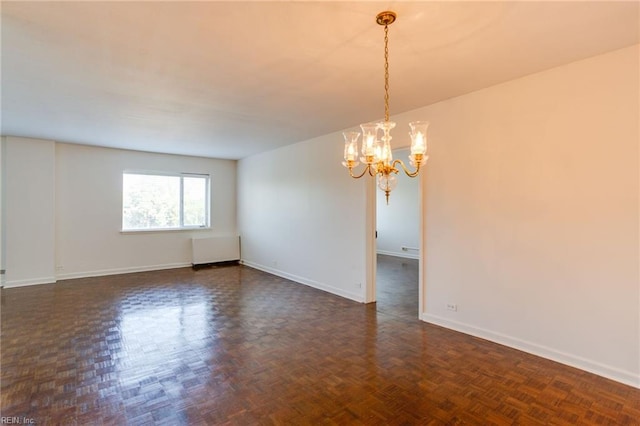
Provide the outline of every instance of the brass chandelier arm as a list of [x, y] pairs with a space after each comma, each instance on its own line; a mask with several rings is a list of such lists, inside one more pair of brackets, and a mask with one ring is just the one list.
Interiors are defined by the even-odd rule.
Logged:
[[421, 165], [422, 164], [418, 163], [415, 171], [411, 172], [400, 159], [396, 159], [392, 164], [393, 169], [399, 163], [406, 175], [412, 178], [417, 176], [419, 173]]
[[349, 172], [351, 177], [357, 179], [358, 179], [364, 176], [367, 172], [367, 170], [372, 177], [373, 175], [371, 171], [371, 166], [369, 165], [368, 164], [364, 170], [363, 170], [361, 174], [357, 175], [354, 175], [353, 172], [353, 168], [351, 167], [349, 167]]

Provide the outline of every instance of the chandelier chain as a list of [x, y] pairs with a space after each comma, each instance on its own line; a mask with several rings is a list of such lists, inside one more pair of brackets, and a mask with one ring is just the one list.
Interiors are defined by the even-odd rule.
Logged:
[[388, 25], [384, 25], [384, 51], [385, 65], [384, 67], [385, 73], [384, 77], [385, 81], [385, 94], [384, 98], [385, 108], [385, 122], [388, 122], [390, 114], [389, 111], [389, 63], [388, 58], [389, 54], [388, 45]]

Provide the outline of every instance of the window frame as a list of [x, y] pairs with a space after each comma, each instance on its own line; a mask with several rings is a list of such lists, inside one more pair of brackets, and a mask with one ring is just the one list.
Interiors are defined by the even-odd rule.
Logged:
[[[121, 206], [120, 210], [121, 218], [121, 233], [158, 232], [190, 231], [199, 230], [207, 230], [211, 229], [211, 175], [207, 173], [179, 172], [174, 172], [143, 170], [128, 169], [122, 171], [121, 178]], [[149, 228], [124, 228], [124, 176], [128, 174], [131, 175], [141, 175], [167, 177], [180, 177], [179, 208], [179, 227]], [[184, 226], [184, 177], [201, 178], [205, 178], [205, 215], [206, 223], [204, 226], [200, 225], [196, 226]]]

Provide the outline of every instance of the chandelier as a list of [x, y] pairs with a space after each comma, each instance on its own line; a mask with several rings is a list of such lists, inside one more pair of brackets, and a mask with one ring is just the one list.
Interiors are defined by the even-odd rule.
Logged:
[[[358, 179], [368, 173], [372, 177], [377, 176], [378, 187], [384, 192], [388, 205], [390, 192], [396, 187], [399, 170], [396, 166], [400, 165], [405, 174], [410, 177], [416, 177], [428, 158], [425, 154], [427, 149], [427, 130], [429, 123], [425, 121], [416, 121], [409, 123], [410, 129], [411, 146], [409, 158], [410, 164], [416, 170], [410, 171], [401, 160], [393, 160], [390, 142], [392, 138], [390, 132], [397, 124], [389, 120], [389, 74], [388, 51], [388, 28], [396, 19], [396, 14], [391, 11], [383, 11], [376, 16], [376, 22], [384, 27], [384, 91], [384, 104], [385, 110], [384, 121], [361, 124], [362, 134], [362, 144], [361, 149], [362, 157], [358, 158], [358, 140], [360, 136], [360, 132], [343, 132], [344, 140], [344, 160], [343, 165], [348, 168], [351, 177]], [[366, 166], [361, 174], [354, 174], [353, 169], [358, 166], [362, 161]], [[382, 137], [378, 139], [378, 131], [382, 129]]]

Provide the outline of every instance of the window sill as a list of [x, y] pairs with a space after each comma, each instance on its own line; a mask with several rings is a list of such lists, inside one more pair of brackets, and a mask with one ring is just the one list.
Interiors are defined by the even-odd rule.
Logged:
[[208, 231], [212, 229], [211, 227], [196, 227], [192, 228], [177, 228], [155, 229], [141, 229], [129, 230], [121, 229], [120, 232], [122, 234], [137, 234], [160, 233], [166, 233], [181, 232], [204, 231]]

